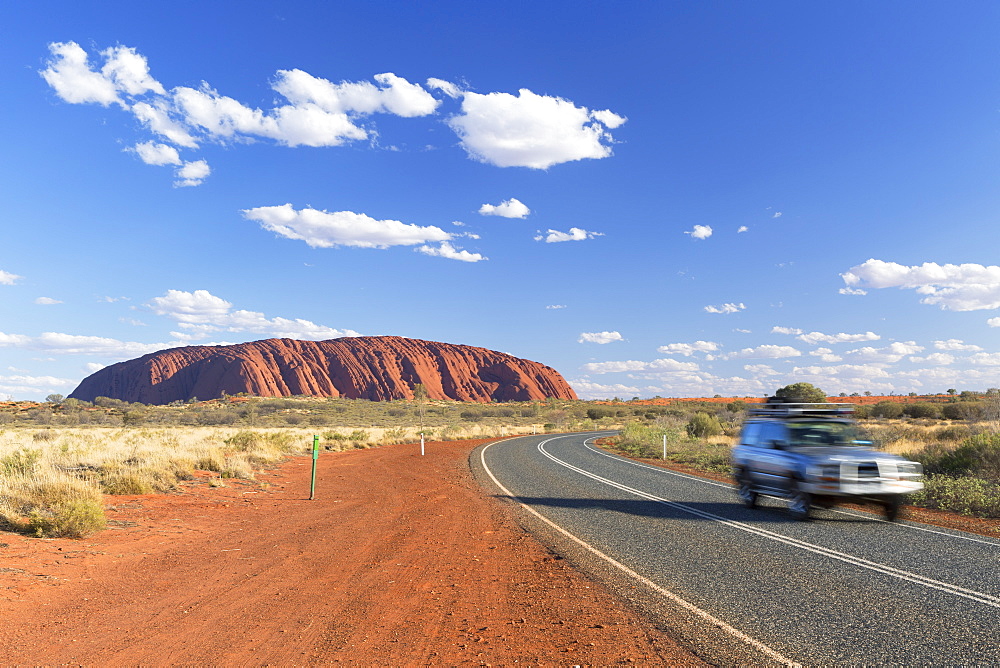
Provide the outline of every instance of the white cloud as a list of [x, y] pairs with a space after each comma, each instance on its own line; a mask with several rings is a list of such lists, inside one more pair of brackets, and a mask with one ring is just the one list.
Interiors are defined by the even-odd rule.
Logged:
[[971, 344], [965, 344], [962, 340], [956, 339], [951, 339], [947, 340], [942, 340], [934, 341], [934, 347], [939, 350], [958, 351], [981, 351], [982, 347]]
[[978, 264], [939, 264], [930, 262], [917, 266], [905, 266], [897, 263], [871, 259], [850, 269], [841, 275], [848, 287], [863, 285], [876, 289], [892, 287], [903, 289], [912, 289], [924, 296], [920, 303], [939, 305], [942, 310], [963, 311], [994, 309], [1000, 308], [1000, 266], [986, 266]]
[[545, 170], [555, 164], [585, 159], [600, 159], [611, 155], [610, 143], [614, 141], [607, 129], [620, 126], [626, 119], [609, 111], [593, 112], [561, 98], [539, 95], [522, 88], [517, 96], [499, 92], [486, 94], [464, 92], [461, 113], [450, 118], [448, 124], [460, 138], [462, 146], [473, 159], [501, 167], [519, 166]]
[[857, 365], [845, 364], [824, 367], [818, 366], [794, 367], [790, 375], [797, 377], [801, 376], [805, 382], [811, 382], [811, 379], [870, 379], [889, 378], [889, 374], [884, 369], [870, 365]]
[[610, 399], [616, 396], [621, 397], [628, 397], [640, 395], [641, 390], [637, 387], [618, 384], [610, 384], [604, 385], [581, 379], [569, 381], [574, 390], [581, 399]]
[[616, 361], [589, 363], [585, 364], [581, 367], [586, 372], [599, 374], [625, 372], [642, 370], [648, 368], [648, 362], [629, 360], [627, 361]]
[[601, 362], [584, 364], [581, 368], [585, 371], [592, 373], [647, 372], [653, 372], [658, 374], [669, 373], [689, 373], [698, 371], [698, 364], [691, 362], [682, 362], [669, 358], [665, 358], [647, 362], [634, 360]]
[[567, 232], [563, 232], [551, 229], [547, 229], [547, 235], [539, 234], [533, 238], [536, 241], [544, 241], [547, 243], [555, 243], [569, 241], [579, 241], [596, 238], [603, 235], [603, 233], [591, 232], [579, 228], [573, 227]]
[[119, 46], [107, 49], [101, 53], [106, 62], [100, 71], [104, 78], [112, 82], [117, 89], [131, 96], [135, 96], [150, 92], [162, 95], [166, 94], [164, 87], [150, 75], [147, 60], [133, 49], [128, 47]]
[[31, 337], [15, 334], [8, 334], [0, 331], [0, 347], [26, 347], [31, 341]]
[[0, 285], [13, 285], [19, 280], [24, 277], [6, 271], [0, 270]]
[[72, 387], [78, 382], [70, 379], [47, 376], [11, 375], [13, 376], [0, 375], [0, 391], [7, 393], [19, 393], [36, 392], [41, 389], [50, 390]]
[[991, 318], [987, 320], [987, 325], [991, 327], [1000, 327], [1000, 317], [994, 317], [996, 318]]
[[853, 360], [873, 363], [891, 364], [897, 362], [906, 356], [915, 354], [926, 349], [912, 341], [906, 342], [894, 342], [884, 348], [864, 347], [848, 351], [845, 355], [849, 355]]
[[530, 209], [516, 198], [512, 198], [497, 205], [487, 204], [483, 204], [478, 211], [481, 215], [488, 215], [522, 219], [530, 214]]
[[210, 175], [211, 171], [207, 162], [203, 160], [186, 162], [181, 167], [176, 170], [175, 174], [178, 180], [174, 182], [175, 187], [186, 187], [199, 185]]
[[770, 332], [774, 333], [790, 335], [799, 335], [803, 333], [802, 329], [795, 328], [791, 328], [780, 326], [774, 326]]
[[149, 128], [151, 132], [166, 139], [179, 146], [187, 148], [197, 148], [199, 144], [182, 122], [170, 117], [169, 103], [165, 100], [156, 100], [152, 102], [138, 102], [132, 106], [131, 111], [139, 121]]
[[47, 297], [39, 297], [34, 300], [34, 304], [43, 305], [52, 305], [64, 303], [62, 301]]
[[561, 305], [557, 304], [555, 305], [547, 305], [545, 308], [548, 310], [564, 309], [568, 307], [565, 305]]
[[450, 98], [457, 98], [461, 96], [462, 92], [455, 84], [436, 78], [427, 78], [426, 84], [428, 88], [439, 90]]
[[773, 214], [773, 218], [779, 218], [783, 215], [782, 212], [776, 212]]
[[794, 348], [789, 346], [767, 345], [762, 345], [752, 348], [745, 348], [737, 352], [725, 356], [726, 358], [749, 359], [776, 359], [801, 356], [801, 352]]
[[741, 226], [737, 229], [737, 233], [742, 233], [747, 232], [749, 228], [746, 226]]
[[709, 313], [718, 314], [726, 314], [735, 313], [746, 309], [745, 305], [742, 303], [726, 303], [718, 307], [711, 305], [704, 307], [704, 310]]
[[713, 352], [719, 350], [719, 344], [714, 342], [698, 340], [693, 343], [673, 343], [664, 345], [657, 348], [658, 352], [669, 354], [680, 354], [686, 356], [691, 356], [696, 352]]
[[620, 333], [616, 331], [605, 331], [601, 332], [585, 332], [580, 334], [578, 341], [580, 343], [590, 343], [605, 344], [616, 341], [624, 341], [624, 339]]
[[182, 161], [176, 148], [168, 145], [151, 141], [139, 143], [127, 150], [136, 153], [145, 164], [157, 166], [168, 165], [181, 165]]
[[684, 234], [688, 234], [692, 236], [692, 238], [701, 240], [706, 239], [712, 236], [713, 232], [712, 226], [695, 224], [692, 231], [685, 231]]
[[111, 79], [91, 69], [86, 52], [75, 42], [49, 44], [49, 49], [53, 56], [47, 68], [40, 73], [60, 98], [69, 103], [77, 104], [88, 103], [96, 103], [106, 107], [113, 103], [123, 104], [115, 85]]
[[933, 353], [923, 357], [918, 357], [914, 356], [909, 358], [909, 361], [915, 363], [924, 363], [936, 365], [949, 365], [954, 363], [956, 358], [952, 355], [947, 353]]
[[1000, 353], [989, 353], [981, 352], [970, 356], [968, 359], [969, 362], [975, 365], [992, 366], [996, 366], [1000, 365]]
[[869, 294], [865, 289], [861, 289], [846, 287], [844, 288], [840, 288], [838, 291], [839, 294], [850, 295], [857, 295], [861, 296]]
[[106, 367], [108, 365], [97, 363], [92, 362], [84, 365], [85, 370], [89, 373], [94, 373], [99, 370]]
[[744, 365], [743, 369], [757, 376], [771, 376], [776, 375], [779, 373], [770, 366], [765, 364], [756, 364], [754, 365]]
[[313, 248], [328, 248], [342, 246], [383, 249], [399, 245], [413, 245], [430, 242], [442, 242], [451, 239], [451, 235], [436, 226], [423, 227], [394, 220], [377, 220], [363, 214], [348, 211], [330, 212], [307, 208], [297, 211], [289, 203], [281, 206], [259, 207], [242, 211], [244, 216], [260, 223], [263, 228], [290, 239], [302, 240]]
[[813, 332], [800, 334], [796, 338], [809, 344], [826, 343], [831, 344], [849, 342], [856, 342], [880, 340], [880, 336], [870, 331], [860, 334], [853, 334], [839, 333], [830, 335], [819, 332]]
[[232, 304], [204, 290], [189, 292], [169, 289], [164, 296], [151, 299], [147, 306], [156, 314], [170, 318], [179, 323], [184, 332], [176, 333], [179, 337], [187, 339], [200, 338], [214, 331], [247, 332], [271, 337], [316, 340], [358, 335], [356, 331], [329, 328], [304, 319], [266, 318], [262, 313], [244, 310], [231, 311]]
[[438, 247], [434, 247], [425, 245], [420, 246], [413, 250], [427, 255], [467, 262], [477, 262], [489, 259], [480, 254], [457, 249], [447, 241], [442, 241]]
[[810, 351], [809, 355], [819, 357], [823, 362], [832, 363], [843, 361], [843, 358], [833, 353], [832, 349], [826, 348], [819, 348], [813, 351]]

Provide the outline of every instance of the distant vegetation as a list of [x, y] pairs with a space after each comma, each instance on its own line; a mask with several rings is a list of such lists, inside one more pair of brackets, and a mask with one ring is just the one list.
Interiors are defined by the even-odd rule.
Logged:
[[[703, 470], [729, 473], [728, 449], [739, 430], [747, 405], [760, 398], [732, 398], [589, 401], [555, 400], [485, 404], [438, 401], [372, 401], [299, 397], [269, 399], [240, 396], [162, 406], [149, 406], [100, 397], [91, 403], [51, 395], [47, 402], [0, 402], [0, 528], [41, 536], [84, 536], [104, 525], [104, 494], [164, 493], [197, 478], [216, 486], [234, 479], [254, 480], [260, 470], [275, 465], [290, 454], [305, 453], [317, 434], [325, 451], [337, 451], [419, 441], [421, 429], [427, 440], [453, 440], [517, 434], [608, 429], [623, 429], [614, 446], [633, 456], [662, 458], [665, 437], [668, 459]], [[1000, 391], [983, 393], [956, 392], [932, 397], [868, 397], [856, 410], [878, 446], [922, 462], [927, 473], [927, 489], [911, 499], [917, 504], [976, 516], [1000, 517]]]

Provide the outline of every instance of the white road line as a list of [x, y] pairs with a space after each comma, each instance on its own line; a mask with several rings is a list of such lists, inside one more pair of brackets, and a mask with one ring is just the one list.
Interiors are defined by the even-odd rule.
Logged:
[[[924, 532], [1000, 548], [1000, 542], [932, 529], [912, 523], [892, 522], [866, 514], [831, 508], [829, 512], [868, 519], [889, 524], [898, 528]], [[683, 478], [700, 483], [718, 487], [733, 489], [736, 486], [704, 478], [638, 462], [606, 452], [588, 444], [599, 436], [585, 441], [584, 446], [591, 452], [625, 463], [656, 472]]]
[[594, 480], [642, 498], [749, 533], [810, 552], [937, 590], [993, 607], [1000, 608], [1000, 597], [964, 588], [957, 585], [936, 580], [914, 573], [854, 556], [737, 521], [729, 519], [648, 493], [598, 475], [564, 461], [545, 450], [544, 445], [554, 439], [549, 439], [538, 444], [537, 448], [541, 454], [562, 466]]
[[[801, 665], [777, 652], [769, 647], [683, 599], [636, 572], [582, 540], [526, 504], [518, 502], [521, 507], [558, 532], [579, 545], [592, 554], [600, 558], [634, 579], [678, 605], [724, 631], [728, 634], [746, 643], [783, 665], [797, 667]], [[496, 486], [506, 495], [516, 501], [517, 497], [498, 480], [486, 463], [485, 452], [496, 443], [490, 443], [481, 450], [481, 465]], [[543, 444], [556, 439], [547, 439]]]

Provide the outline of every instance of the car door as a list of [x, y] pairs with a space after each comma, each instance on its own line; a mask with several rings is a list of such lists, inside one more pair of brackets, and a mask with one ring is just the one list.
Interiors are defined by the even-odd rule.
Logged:
[[788, 453], [781, 448], [787, 446], [789, 435], [786, 426], [779, 422], [768, 422], [763, 424], [758, 441], [758, 448], [755, 454], [755, 460], [754, 469], [751, 473], [751, 478], [756, 486], [765, 489], [783, 491], [788, 488], [790, 481], [790, 471], [791, 465]]

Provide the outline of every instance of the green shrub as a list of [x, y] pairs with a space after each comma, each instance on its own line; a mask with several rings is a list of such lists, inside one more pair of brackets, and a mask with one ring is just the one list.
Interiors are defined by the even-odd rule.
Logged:
[[935, 404], [927, 402], [921, 402], [917, 403], [904, 405], [903, 411], [908, 417], [920, 419], [932, 419], [941, 417], [941, 411], [939, 406]]
[[42, 454], [41, 450], [21, 448], [0, 459], [0, 474], [9, 475], [27, 475], [33, 472]]
[[697, 438], [705, 438], [720, 435], [724, 432], [718, 417], [702, 412], [698, 412], [691, 418], [686, 427], [687, 432], [689, 436]]
[[958, 513], [965, 515], [990, 518], [1000, 518], [1000, 485], [980, 478], [966, 477], [957, 477], [929, 474], [924, 479], [925, 488], [919, 492], [910, 495], [909, 500], [914, 505]]
[[103, 508], [100, 502], [89, 498], [65, 500], [46, 509], [34, 510], [28, 515], [27, 531], [38, 537], [57, 537], [80, 538], [102, 529], [107, 525]]
[[894, 419], [902, 417], [904, 413], [904, 407], [902, 404], [887, 401], [874, 404], [871, 409], [871, 417]]

